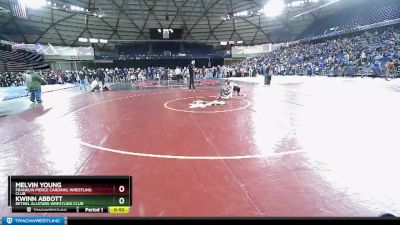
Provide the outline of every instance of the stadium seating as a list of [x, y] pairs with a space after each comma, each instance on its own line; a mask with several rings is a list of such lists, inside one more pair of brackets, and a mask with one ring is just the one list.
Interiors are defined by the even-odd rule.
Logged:
[[[160, 42], [154, 42], [149, 45], [148, 43], [140, 43], [128, 45], [124, 45], [118, 46], [119, 57], [101, 57], [98, 59], [118, 59], [122, 60], [141, 59], [146, 59], [147, 57], [156, 58], [160, 58], [182, 56], [186, 56], [200, 58], [205, 58], [211, 56], [216, 56], [221, 57], [221, 55], [216, 54], [212, 46], [203, 44], [190, 43]], [[165, 56], [166, 51], [171, 53], [171, 56]], [[151, 45], [151, 50], [149, 49]]]
[[172, 55], [178, 55], [180, 51], [180, 44], [178, 43], [153, 43], [153, 54], [158, 55], [164, 55], [164, 52], [171, 52]]
[[[311, 70], [311, 74], [340, 76], [341, 75], [349, 76], [358, 75], [364, 76], [367, 75], [381, 76], [385, 74], [385, 66], [389, 60], [400, 60], [400, 34], [398, 26], [393, 26], [374, 30], [370, 30], [356, 36], [350, 35], [323, 40], [306, 41], [286, 47], [282, 47], [273, 51], [260, 56], [249, 58], [242, 62], [235, 64], [236, 68], [243, 68], [248, 69], [255, 65], [260, 69], [264, 65], [268, 65], [272, 66], [277, 74], [288, 75], [307, 75]], [[396, 76], [400, 71], [396, 68]]]
[[33, 67], [34, 69], [41, 70], [45, 70], [50, 68], [51, 67], [47, 64], [43, 63], [44, 56], [33, 52], [23, 51], [24, 50], [11, 51], [0, 49], [0, 72], [22, 72], [27, 70], [28, 68]]
[[214, 51], [212, 46], [208, 45], [192, 43], [190, 44], [184, 44], [184, 48], [187, 53], [195, 57], [207, 57], [212, 54], [214, 54]]
[[378, 1], [374, 1], [375, 6], [371, 8], [371, 4], [359, 4], [355, 6], [349, 7], [333, 15], [320, 19], [311, 25], [300, 35], [299, 35], [297, 39], [305, 39], [321, 37], [325, 34], [330, 33], [339, 32], [344, 30], [377, 23], [389, 20], [392, 20], [400, 18], [400, 4], [398, 0], [382, 0]]

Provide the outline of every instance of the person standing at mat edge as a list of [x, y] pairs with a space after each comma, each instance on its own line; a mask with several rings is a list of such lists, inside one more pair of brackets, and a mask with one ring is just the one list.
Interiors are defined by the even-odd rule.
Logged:
[[271, 81], [273, 73], [273, 69], [271, 65], [266, 66], [264, 63], [263, 73], [264, 77], [264, 86], [268, 85], [268, 87], [271, 83]]
[[78, 75], [79, 77], [79, 89], [82, 90], [84, 89], [86, 92], [86, 72], [84, 67], [83, 71], [79, 71]]
[[190, 76], [189, 89], [192, 89], [193, 86], [193, 89], [196, 89], [194, 83], [194, 74], [195, 60], [192, 60], [190, 65], [189, 66], [189, 74]]
[[388, 63], [385, 65], [386, 69], [386, 80], [389, 80], [390, 77], [392, 80], [394, 73], [395, 63], [391, 58]]
[[24, 75], [28, 91], [30, 92], [30, 101], [33, 103], [42, 103], [41, 94], [41, 86], [42, 84], [46, 84], [46, 81], [37, 73], [33, 71], [33, 68], [30, 68]]

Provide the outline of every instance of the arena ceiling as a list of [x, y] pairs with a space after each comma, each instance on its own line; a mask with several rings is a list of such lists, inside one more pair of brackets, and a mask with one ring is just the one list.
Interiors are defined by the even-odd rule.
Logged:
[[[54, 0], [50, 2], [60, 5], [64, 4], [68, 7], [74, 5], [105, 16], [95, 16], [73, 11], [65, 11], [46, 6], [35, 9], [26, 8], [26, 18], [20, 18], [7, 11], [12, 11], [12, 3], [18, 0], [0, 0], [0, 32], [1, 38], [19, 42], [75, 46], [85, 44], [78, 42], [80, 37], [104, 39], [108, 40], [108, 44], [95, 44], [96, 49], [106, 51], [113, 50], [115, 45], [149, 40], [149, 28], [167, 28], [183, 30], [183, 40], [189, 42], [217, 43], [230, 40], [243, 40], [245, 44], [250, 45], [266, 43], [278, 43], [292, 40], [313, 22], [322, 16], [335, 12], [338, 7], [332, 6], [322, 7], [317, 10], [313, 10], [332, 0], [321, 0], [317, 2], [309, 0], [307, 4], [285, 10], [282, 15], [275, 17], [269, 17], [262, 13], [258, 15], [257, 13], [269, 0], [63, 0]], [[226, 20], [227, 15], [244, 11], [253, 11], [253, 15], [232, 17]], [[302, 16], [293, 17], [309, 10], [313, 11]], [[295, 0], [285, 0], [286, 4]]]

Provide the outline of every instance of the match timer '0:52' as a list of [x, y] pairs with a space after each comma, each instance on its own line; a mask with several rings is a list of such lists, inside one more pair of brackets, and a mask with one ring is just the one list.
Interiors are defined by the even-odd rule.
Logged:
[[129, 209], [131, 208], [124, 206], [116, 206], [114, 207], [109, 207], [109, 213], [112, 214], [125, 214], [129, 213]]

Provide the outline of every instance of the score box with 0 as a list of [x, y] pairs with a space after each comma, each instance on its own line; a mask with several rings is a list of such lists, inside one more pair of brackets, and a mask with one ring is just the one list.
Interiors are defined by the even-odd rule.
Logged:
[[114, 185], [113, 190], [114, 194], [113, 206], [119, 205], [120, 206], [131, 206], [131, 199], [130, 186], [126, 187], [126, 184], [121, 184], [117, 185]]

